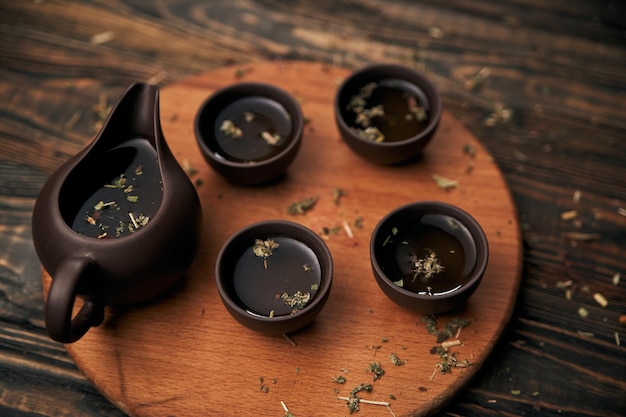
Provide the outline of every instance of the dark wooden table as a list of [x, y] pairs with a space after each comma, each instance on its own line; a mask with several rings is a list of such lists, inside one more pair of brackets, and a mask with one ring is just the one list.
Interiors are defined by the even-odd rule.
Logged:
[[189, 76], [226, 65], [243, 65], [260, 60], [305, 60], [352, 68], [379, 61], [400, 63], [426, 71], [441, 88], [446, 109], [483, 142], [504, 174], [516, 203], [524, 238], [524, 271], [516, 310], [508, 329], [483, 370], [440, 415], [524, 415], [611, 416], [626, 415], [626, 169], [626, 5], [617, 1], [444, 1], [252, 1], [44, 1], [0, 2], [0, 337], [0, 416], [117, 416], [124, 415], [87, 381], [62, 347], [48, 338], [43, 323], [43, 300], [40, 268], [32, 244], [30, 218], [36, 195], [49, 174], [90, 140], [112, 100], [132, 81], [149, 81], [165, 87]]

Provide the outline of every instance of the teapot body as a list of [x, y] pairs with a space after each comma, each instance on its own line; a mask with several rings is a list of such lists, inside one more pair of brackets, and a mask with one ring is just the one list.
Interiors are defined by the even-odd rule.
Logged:
[[[198, 247], [201, 228], [201, 207], [195, 188], [168, 148], [160, 126], [157, 87], [135, 83], [122, 95], [98, 134], [90, 144], [53, 173], [40, 192], [33, 211], [32, 225], [34, 246], [42, 265], [52, 278], [52, 285], [46, 308], [46, 322], [53, 316], [67, 316], [66, 296], [69, 290], [71, 303], [77, 295], [100, 308], [104, 305], [138, 303], [160, 294], [181, 278], [194, 260]], [[65, 298], [61, 303], [53, 299], [55, 293], [63, 293]], [[69, 259], [82, 259], [82, 262], [69, 262], [72, 266], [66, 266]]]

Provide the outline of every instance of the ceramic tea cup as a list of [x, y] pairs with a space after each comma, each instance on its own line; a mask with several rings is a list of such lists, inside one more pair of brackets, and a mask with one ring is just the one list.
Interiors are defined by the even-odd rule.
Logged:
[[399, 164], [417, 158], [431, 140], [436, 131], [442, 115], [442, 101], [439, 93], [432, 81], [422, 74], [404, 66], [393, 64], [374, 64], [355, 71], [340, 86], [334, 99], [334, 110], [336, 125], [343, 140], [356, 154], [373, 163], [385, 165]]
[[[32, 216], [32, 229], [34, 245], [41, 263], [52, 279], [45, 310], [46, 326], [51, 339], [69, 344], [81, 338], [89, 329], [102, 323], [105, 305], [139, 303], [160, 294], [182, 277], [196, 256], [201, 226], [201, 207], [195, 189], [169, 149], [162, 134], [159, 118], [159, 99], [157, 87], [144, 84], [134, 84], [126, 91], [115, 105], [100, 131], [91, 143], [52, 174], [38, 196]], [[76, 316], [72, 316], [77, 298], [83, 298], [83, 304]]]
[[370, 243], [370, 258], [374, 276], [383, 293], [400, 306], [421, 313], [437, 314], [453, 310], [461, 306], [479, 286], [487, 266], [489, 253], [488, 243], [484, 232], [479, 224], [470, 214], [455, 206], [442, 202], [427, 201], [408, 204], [391, 211], [378, 223], [373, 232]]
[[256, 185], [263, 184], [275, 179], [285, 173], [299, 151], [303, 132], [304, 118], [298, 102], [285, 91], [273, 85], [262, 83], [242, 82], [225, 87], [212, 94], [201, 106], [196, 116], [194, 124], [197, 143], [206, 162], [218, 173], [234, 184], [243, 185]]
[[311, 322], [321, 311], [329, 296], [333, 275], [333, 261], [329, 250], [323, 241], [316, 233], [305, 227], [296, 223], [282, 220], [268, 220], [252, 224], [235, 233], [223, 246], [217, 257], [216, 270], [217, 287], [224, 305], [230, 314], [241, 324], [253, 330], [269, 335], [285, 334], [301, 328]]

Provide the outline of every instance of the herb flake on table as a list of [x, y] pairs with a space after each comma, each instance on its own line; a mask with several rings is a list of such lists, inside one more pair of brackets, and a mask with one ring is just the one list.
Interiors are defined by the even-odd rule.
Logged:
[[301, 215], [312, 209], [316, 203], [318, 198], [312, 196], [310, 197], [305, 197], [293, 202], [289, 205], [287, 210], [289, 214], [296, 215]]
[[373, 377], [373, 381], [375, 381], [379, 379], [383, 376], [385, 372], [384, 370], [378, 362], [371, 362], [367, 369], [367, 370]]
[[455, 188], [459, 186], [459, 182], [445, 177], [437, 174], [432, 174], [432, 178], [438, 187], [445, 191], [446, 191], [452, 188]]

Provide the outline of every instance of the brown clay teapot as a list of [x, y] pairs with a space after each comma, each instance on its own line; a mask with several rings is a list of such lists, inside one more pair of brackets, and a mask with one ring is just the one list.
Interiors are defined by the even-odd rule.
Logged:
[[[160, 125], [158, 87], [139, 83], [129, 87], [115, 105], [100, 131], [89, 145], [61, 166], [46, 182], [35, 204], [32, 220], [32, 229], [35, 248], [42, 265], [52, 278], [45, 311], [46, 325], [51, 338], [62, 343], [71, 343], [79, 339], [92, 327], [102, 324], [105, 305], [139, 303], [160, 294], [181, 278], [189, 267], [196, 255], [201, 229], [201, 206], [195, 189], [167, 146]], [[79, 312], [72, 318], [76, 296], [85, 301]]]

